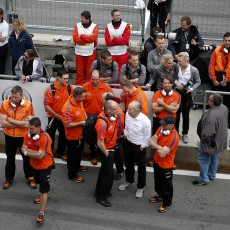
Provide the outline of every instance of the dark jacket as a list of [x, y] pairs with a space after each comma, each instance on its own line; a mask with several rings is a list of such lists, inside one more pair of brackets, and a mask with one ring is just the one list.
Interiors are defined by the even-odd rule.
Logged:
[[[175, 41], [171, 40], [169, 40], [168, 49], [172, 52], [173, 56], [181, 52], [185, 52], [188, 51], [186, 48], [186, 46], [187, 42], [190, 46], [189, 48], [189, 53], [190, 61], [194, 60], [199, 54], [199, 47], [202, 47], [204, 44], [204, 42], [198, 31], [195, 26], [192, 26], [191, 24], [191, 29], [188, 34], [187, 39], [185, 35], [181, 28], [178, 28], [172, 32], [177, 33], [177, 35]], [[192, 45], [191, 42], [192, 39], [195, 39], [198, 44], [199, 45]]]
[[30, 36], [26, 31], [22, 31], [19, 35], [18, 39], [16, 39], [16, 36], [14, 31], [10, 34], [9, 38], [10, 52], [13, 61], [17, 61], [20, 57], [24, 55], [25, 50], [29, 49], [33, 49], [34, 47], [32, 40]]

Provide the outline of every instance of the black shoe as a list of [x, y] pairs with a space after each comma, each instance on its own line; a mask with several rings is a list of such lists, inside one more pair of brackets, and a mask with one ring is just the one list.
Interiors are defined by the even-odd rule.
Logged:
[[111, 207], [111, 204], [106, 198], [102, 200], [98, 199], [95, 201], [105, 207]]
[[197, 180], [195, 181], [193, 181], [193, 185], [200, 186], [209, 184], [206, 182], [201, 182]]

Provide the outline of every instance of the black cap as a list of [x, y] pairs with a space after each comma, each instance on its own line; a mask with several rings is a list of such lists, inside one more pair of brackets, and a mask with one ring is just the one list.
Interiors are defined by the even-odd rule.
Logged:
[[174, 125], [176, 121], [176, 120], [173, 116], [169, 115], [166, 115], [160, 122], [160, 123], [162, 126], [166, 126], [170, 124], [173, 124]]

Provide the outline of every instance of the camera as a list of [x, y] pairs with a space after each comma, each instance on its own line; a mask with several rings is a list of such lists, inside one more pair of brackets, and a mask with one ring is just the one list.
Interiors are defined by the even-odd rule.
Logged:
[[161, 35], [165, 38], [171, 40], [175, 40], [177, 35], [177, 33], [171, 32], [167, 33], [157, 33], [157, 35]]
[[189, 35], [190, 39], [192, 39], [196, 40], [198, 36], [199, 33], [198, 30], [197, 26], [193, 25], [191, 25], [189, 29]]
[[200, 51], [213, 51], [216, 47], [216, 45], [214, 44], [210, 45], [205, 45], [201, 47], [199, 47]]
[[191, 86], [192, 88], [193, 82], [190, 80], [189, 80], [186, 85], [182, 84], [183, 86], [182, 93], [185, 94], [186, 94], [189, 89], [190, 91]]

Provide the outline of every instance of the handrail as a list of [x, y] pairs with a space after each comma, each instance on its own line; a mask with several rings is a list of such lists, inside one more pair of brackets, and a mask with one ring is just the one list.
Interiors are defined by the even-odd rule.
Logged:
[[217, 93], [223, 95], [230, 95], [230, 92], [223, 91], [219, 91], [205, 90], [204, 94], [203, 105], [203, 112], [204, 112], [206, 108], [207, 94]]
[[[0, 79], [6, 80], [10, 80], [19, 81], [19, 78], [17, 76], [11, 75], [6, 75], [0, 74]], [[40, 82], [45, 83], [46, 82], [46, 78], [42, 77], [38, 79]]]

